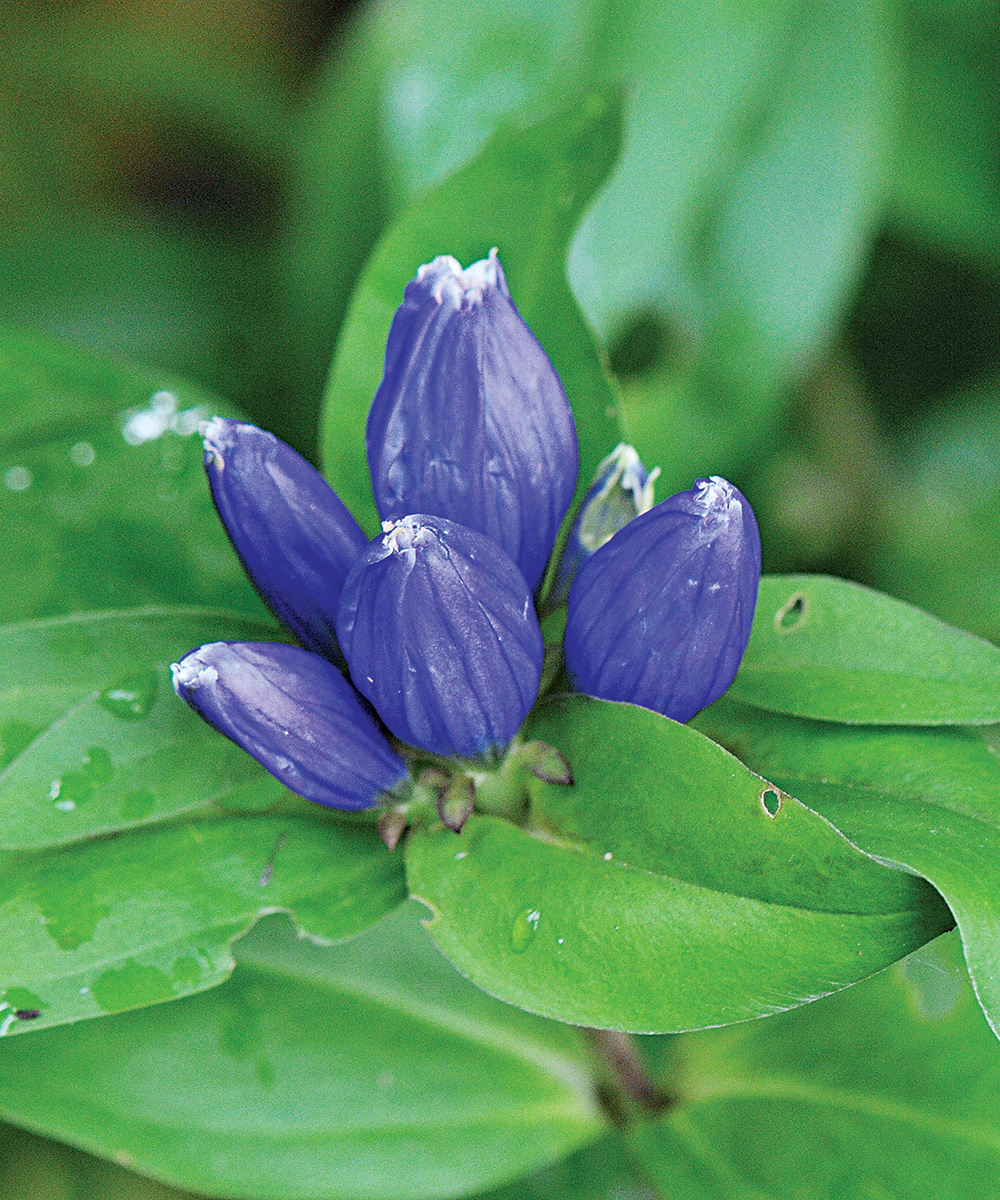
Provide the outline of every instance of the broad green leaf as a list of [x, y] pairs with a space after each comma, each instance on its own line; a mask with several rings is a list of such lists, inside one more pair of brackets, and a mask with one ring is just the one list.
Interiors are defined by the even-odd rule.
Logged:
[[699, 727], [829, 819], [856, 845], [879, 860], [892, 862], [929, 880], [947, 900], [961, 933], [970, 974], [988, 1020], [1000, 1032], [1000, 772], [995, 729], [949, 729], [853, 728], [774, 715], [722, 700], [695, 719]]
[[577, 696], [558, 698], [538, 708], [529, 734], [560, 749], [574, 770], [573, 787], [531, 782], [532, 805], [525, 828], [476, 814], [458, 838], [440, 826], [413, 832], [406, 846], [410, 891], [433, 910], [427, 929], [460, 970], [490, 993], [541, 1014], [577, 1024], [652, 1032], [700, 1028], [780, 1011], [870, 975], [950, 925], [950, 917], [933, 891], [907, 874], [874, 867], [823, 819], [782, 793], [697, 732], [644, 709]]
[[323, 69], [315, 75], [299, 106], [293, 144], [294, 184], [286, 198], [287, 214], [279, 229], [276, 282], [281, 302], [278, 313], [282, 349], [281, 374], [283, 390], [304, 400], [293, 413], [301, 427], [301, 436], [314, 445], [318, 442], [317, 417], [339, 330], [358, 276], [388, 218], [383, 142], [373, 131], [378, 125], [382, 77], [367, 34], [372, 18], [371, 7], [359, 6], [351, 22], [339, 31], [338, 43]]
[[613, 399], [590, 334], [571, 296], [564, 273], [567, 244], [582, 211], [612, 167], [619, 144], [619, 105], [604, 93], [583, 96], [556, 117], [522, 130], [510, 130], [497, 134], [474, 161], [409, 207], [382, 237], [357, 286], [341, 337], [327, 392], [322, 435], [326, 475], [364, 527], [372, 532], [379, 527], [370, 490], [364, 435], [368, 410], [383, 373], [386, 336], [394, 313], [419, 265], [447, 252], [466, 265], [498, 246], [513, 300], [559, 372], [576, 418], [581, 453], [580, 487], [585, 490], [599, 461], [620, 440]]
[[380, 122], [390, 200], [397, 206], [408, 204], [473, 159], [492, 135], [512, 122], [551, 117], [565, 106], [566, 99], [596, 81], [595, 63], [604, 48], [605, 4], [600, 0], [518, 0], [500, 7], [485, 0], [466, 0], [460, 7], [451, 0], [409, 0], [405, 4], [376, 3], [364, 30], [366, 45], [381, 96]]
[[750, 642], [739, 672], [728, 694], [734, 700], [786, 714], [853, 724], [941, 725], [997, 723], [1000, 719], [1000, 650], [988, 642], [945, 624], [906, 603], [845, 580], [815, 574], [763, 577]]
[[239, 945], [237, 972], [222, 988], [176, 1003], [0, 1044], [0, 1109], [7, 1117], [107, 1157], [125, 1155], [133, 1168], [179, 1186], [247, 1200], [407, 1200], [464, 1195], [539, 1168], [582, 1145], [601, 1131], [582, 1046], [572, 1031], [541, 1022], [484, 996], [447, 966], [420, 931], [409, 907], [354, 941], [324, 950], [295, 939], [286, 921], [266, 921]]
[[0, 526], [5, 531], [0, 556], [0, 615], [9, 620], [81, 609], [164, 602], [226, 605], [262, 616], [264, 610], [246, 581], [214, 510], [202, 468], [198, 424], [214, 414], [233, 410], [207, 393], [155, 370], [131, 367], [25, 333], [0, 330]]
[[839, 320], [864, 263], [865, 248], [881, 214], [896, 104], [886, 4], [861, 0], [832, 5], [815, 0], [801, 5], [650, 4], [630, 29], [638, 87], [629, 125], [629, 154], [581, 228], [571, 259], [571, 278], [585, 310], [606, 338], [619, 331], [640, 304], [668, 317], [673, 342], [658, 369], [623, 388], [622, 408], [625, 430], [645, 461], [662, 465], [665, 490], [687, 487], [695, 473], [741, 473], [754, 463], [791, 399], [790, 387]]
[[87, 841], [48, 854], [4, 858], [0, 897], [0, 1032], [22, 1032], [171, 1000], [221, 983], [233, 969], [231, 942], [266, 911], [289, 911], [307, 932], [328, 940], [349, 937], [377, 921], [403, 898], [402, 874], [372, 830], [340, 826], [303, 815], [239, 814], [204, 817], [106, 839]]
[[[840, 315], [864, 263], [866, 244], [879, 222], [893, 144], [896, 93], [891, 42], [892, 7], [884, 0], [844, 0], [836, 5], [810, 0], [799, 9], [787, 61], [776, 68], [774, 95], [756, 128], [733, 155], [719, 208], [709, 217], [703, 264], [711, 308], [730, 329], [735, 315], [759, 336], [756, 353], [767, 353], [785, 374], [825, 338]], [[725, 354], [727, 343], [711, 347], [715, 355]]]
[[[371, 827], [337, 825], [326, 811], [291, 796], [250, 757], [203, 722], [172, 693], [167, 666], [195, 645], [220, 638], [274, 639], [275, 629], [234, 616], [195, 610], [140, 610], [33, 621], [0, 629], [0, 847], [3, 851], [0, 899], [0, 1030], [23, 1031], [168, 999], [218, 984], [232, 970], [231, 941], [267, 910], [288, 909], [306, 932], [327, 940], [351, 936], [377, 920], [404, 897], [402, 863], [388, 854]], [[38, 1009], [38, 1017], [20, 1021], [14, 1014]]]
[[956, 940], [948, 936], [856, 988], [770, 1020], [685, 1037], [676, 1045], [671, 1083], [678, 1102], [663, 1118], [638, 1127], [630, 1139], [633, 1152], [658, 1191], [674, 1200], [921, 1200], [928, 1196], [948, 1200], [1000, 1198], [1000, 1053], [965, 982]]
[[39, 850], [203, 810], [209, 805], [233, 808], [264, 808], [279, 799], [285, 791], [246, 754], [194, 715], [173, 693], [168, 666], [196, 646], [212, 640], [278, 640], [281, 634], [274, 626], [250, 622], [233, 614], [194, 610], [144, 609], [29, 621], [0, 629], [0, 851]]
[[790, 389], [844, 310], [864, 261], [865, 247], [881, 215], [895, 128], [896, 93], [892, 19], [883, 0], [849, 0], [841, 5], [764, 0], [743, 4], [582, 0], [543, 4], [533, 0], [498, 6], [483, 0], [410, 0], [375, 5], [364, 43], [380, 77], [388, 202], [401, 208], [471, 161], [489, 137], [507, 124], [547, 117], [580, 86], [618, 85], [625, 93], [625, 134], [621, 161], [581, 222], [570, 251], [569, 276], [575, 296], [606, 347], [638, 313], [653, 312], [668, 321], [671, 345], [664, 369], [625, 388], [621, 410], [626, 433], [645, 459], [663, 466], [665, 487], [688, 486], [695, 473], [734, 472], [764, 443], [788, 405]]

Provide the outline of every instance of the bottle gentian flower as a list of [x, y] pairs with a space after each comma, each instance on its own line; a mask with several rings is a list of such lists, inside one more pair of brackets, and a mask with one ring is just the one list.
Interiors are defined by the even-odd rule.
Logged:
[[575, 687], [593, 696], [638, 704], [683, 722], [722, 695], [734, 679], [749, 639], [760, 577], [761, 553], [757, 524], [748, 501], [730, 482], [716, 476], [697, 480], [691, 490], [676, 494], [630, 522], [583, 563], [570, 591], [565, 640], [566, 667]]
[[[346, 809], [366, 808], [400, 787], [408, 772], [379, 725], [379, 719], [402, 740], [432, 754], [489, 755], [512, 740], [538, 693], [544, 649], [525, 569], [538, 582], [575, 487], [577, 455], [573, 418], [554, 369], [514, 308], [495, 252], [466, 271], [446, 255], [420, 269], [392, 326], [385, 375], [369, 421], [368, 443], [385, 532], [370, 544], [342, 502], [314, 468], [275, 437], [243, 422], [215, 418], [204, 428], [205, 465], [217, 510], [246, 571], [270, 608], [302, 644], [217, 642], [192, 651], [173, 667], [175, 689], [200, 715], [248, 751], [289, 788], [318, 803]], [[346, 658], [356, 689], [337, 669]], [[463, 525], [441, 509], [460, 512]]]
[[385, 522], [383, 534], [372, 541], [352, 570], [343, 589], [337, 632], [356, 686], [372, 703], [387, 726], [399, 739], [437, 754], [474, 757], [505, 746], [517, 732], [537, 696], [545, 649], [526, 580], [506, 553], [490, 539], [455, 522], [425, 513]]
[[341, 588], [354, 562], [369, 541], [347, 508], [315, 468], [277, 437], [247, 423], [215, 417], [203, 428], [205, 467], [216, 509], [247, 574], [276, 617], [310, 650], [337, 659], [335, 628]]
[[172, 666], [174, 689], [207, 721], [246, 750], [289, 789], [321, 805], [348, 811], [375, 805], [381, 792], [389, 793], [408, 775], [404, 761], [395, 753], [347, 680], [331, 662], [305, 649], [281, 643], [217, 642], [200, 647]]
[[649, 510], [654, 504], [654, 484], [660, 473], [660, 467], [648, 473], [632, 445], [621, 443], [598, 466], [591, 486], [580, 505], [563, 549], [549, 601], [551, 607], [566, 602], [571, 584], [582, 564], [631, 520]]
[[368, 417], [367, 444], [374, 496], [382, 520], [396, 520], [421, 512], [457, 521], [493, 539], [514, 560], [532, 589], [537, 588], [575, 489], [578, 467], [577, 441], [572, 413], [554, 367], [514, 306], [496, 250], [464, 270], [452, 256], [441, 256], [420, 268], [394, 318], [388, 340], [384, 375]]

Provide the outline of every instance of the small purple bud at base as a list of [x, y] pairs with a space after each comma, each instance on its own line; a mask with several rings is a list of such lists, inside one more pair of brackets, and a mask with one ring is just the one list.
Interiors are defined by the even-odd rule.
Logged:
[[575, 782], [571, 767], [565, 755], [556, 748], [542, 741], [531, 741], [520, 746], [515, 753], [515, 757], [522, 767], [542, 781], [554, 784], [570, 786]]
[[466, 774], [454, 778], [439, 796], [436, 806], [439, 817], [445, 827], [456, 833], [460, 832], [474, 809], [476, 790], [474, 781]]
[[400, 809], [389, 809], [378, 818], [377, 829], [379, 836], [392, 854], [407, 828], [407, 817], [405, 812]]
[[566, 667], [574, 687], [592, 696], [638, 704], [683, 723], [722, 695], [734, 679], [750, 635], [760, 577], [761, 557], [759, 534], [749, 501], [731, 484], [719, 477], [698, 480], [691, 490], [671, 497], [629, 523], [584, 563], [571, 589], [565, 639]]
[[411, 515], [398, 522], [385, 522], [383, 535], [373, 540], [348, 577], [342, 596], [337, 633], [357, 689], [371, 702], [389, 729], [404, 742], [435, 754], [476, 757], [506, 745], [518, 730], [538, 694], [544, 647], [527, 582], [507, 555], [487, 538], [456, 523], [431, 515]]
[[408, 771], [346, 679], [324, 658], [299, 647], [278, 643], [216, 642], [198, 648], [172, 666], [174, 689], [199, 715], [249, 753], [290, 790], [320, 805], [346, 810], [369, 808], [404, 779]]

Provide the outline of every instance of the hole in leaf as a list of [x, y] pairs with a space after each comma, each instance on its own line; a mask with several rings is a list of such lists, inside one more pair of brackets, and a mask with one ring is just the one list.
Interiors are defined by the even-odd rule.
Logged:
[[776, 817], [781, 808], [782, 800], [782, 794], [776, 789], [770, 788], [762, 791], [760, 797], [762, 806], [767, 815], [772, 818]]
[[792, 630], [802, 623], [808, 612], [808, 598], [804, 593], [798, 592], [791, 596], [785, 604], [775, 613], [775, 627], [779, 632]]

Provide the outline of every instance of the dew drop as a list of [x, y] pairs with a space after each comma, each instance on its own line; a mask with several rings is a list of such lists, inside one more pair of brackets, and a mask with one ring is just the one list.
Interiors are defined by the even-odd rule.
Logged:
[[102, 691], [98, 697], [98, 703], [113, 715], [126, 720], [137, 720], [146, 717], [149, 713], [155, 700], [158, 684], [157, 674], [151, 670], [128, 676]]
[[541, 915], [540, 910], [533, 908], [528, 908], [519, 913], [515, 919], [511, 930], [510, 941], [512, 950], [516, 953], [521, 953], [525, 951], [534, 939], [540, 920]]
[[33, 479], [31, 472], [24, 466], [13, 466], [4, 473], [4, 484], [9, 490], [17, 492], [25, 491], [31, 486]]

